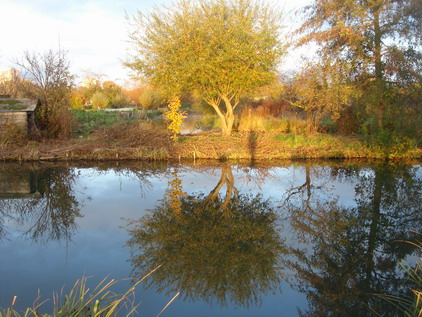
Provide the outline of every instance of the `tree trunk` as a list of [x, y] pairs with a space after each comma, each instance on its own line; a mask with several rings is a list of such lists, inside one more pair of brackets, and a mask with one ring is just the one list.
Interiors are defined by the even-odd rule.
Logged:
[[316, 130], [316, 115], [314, 110], [313, 110], [306, 112], [306, 129], [308, 134], [313, 134]]
[[[379, 224], [381, 216], [381, 206], [383, 185], [382, 178], [382, 171], [378, 170], [375, 170], [375, 176], [373, 192], [372, 211], [371, 223], [370, 223], [368, 235], [368, 245], [367, 250], [365, 256], [366, 266], [364, 284], [365, 290], [368, 291], [371, 289], [371, 282], [373, 278], [373, 273], [375, 270], [375, 266], [374, 259], [377, 241], [377, 237], [379, 229]], [[366, 302], [368, 299], [366, 295], [364, 295]]]
[[220, 103], [220, 102], [216, 100], [207, 100], [206, 102], [213, 108], [220, 119], [221, 124], [222, 134], [225, 137], [230, 136], [232, 132], [233, 128], [234, 120], [234, 110], [237, 104], [235, 101], [235, 105], [232, 105], [231, 101], [228, 97], [224, 96], [219, 100], [223, 99], [225, 104], [226, 110], [224, 114], [219, 107]]
[[218, 183], [215, 187], [210, 193], [207, 197], [207, 199], [217, 199], [220, 191], [223, 186], [226, 185], [226, 196], [222, 205], [222, 207], [226, 207], [233, 195], [234, 187], [234, 179], [231, 168], [229, 165], [224, 165], [222, 168], [221, 175], [220, 179]]
[[217, 102], [213, 101], [207, 101], [207, 102], [215, 111], [219, 118], [221, 123], [222, 135], [225, 136], [229, 136], [231, 133], [231, 129], [229, 130], [228, 128], [226, 116], [221, 111]]
[[225, 96], [221, 99], [223, 99], [225, 104], [226, 110], [225, 121], [226, 119], [226, 131], [223, 131], [223, 136], [230, 136], [232, 132], [234, 121], [234, 115], [233, 110], [234, 112], [234, 107], [231, 102], [231, 99], [230, 99]]
[[379, 130], [383, 128], [383, 123], [385, 108], [383, 97], [383, 77], [382, 54], [382, 33], [380, 25], [380, 13], [381, 7], [379, 6], [374, 9], [374, 18], [373, 22], [374, 26], [374, 55], [375, 77], [376, 91], [375, 91], [377, 103], [376, 104], [377, 109], [375, 109], [376, 118]]
[[311, 180], [310, 171], [310, 167], [308, 164], [305, 169], [306, 171], [306, 181], [307, 195], [307, 199], [308, 205], [311, 197]]
[[225, 164], [222, 168], [221, 175], [219, 182], [217, 184], [207, 197], [207, 199], [214, 199], [218, 198], [219, 192], [223, 186], [224, 185], [226, 184], [227, 180], [227, 170], [228, 166], [226, 165]]
[[234, 114], [232, 113], [228, 113], [226, 117], [226, 131], [223, 131], [223, 136], [230, 136], [232, 132], [234, 121]]

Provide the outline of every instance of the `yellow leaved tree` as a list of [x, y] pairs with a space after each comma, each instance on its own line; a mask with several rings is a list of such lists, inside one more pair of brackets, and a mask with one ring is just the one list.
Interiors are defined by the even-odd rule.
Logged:
[[175, 141], [176, 141], [180, 132], [182, 121], [186, 116], [186, 112], [182, 111], [179, 111], [179, 110], [181, 106], [180, 99], [177, 97], [173, 97], [170, 101], [168, 105], [168, 109], [164, 114], [165, 119], [167, 123], [167, 127], [171, 135], [170, 138]]

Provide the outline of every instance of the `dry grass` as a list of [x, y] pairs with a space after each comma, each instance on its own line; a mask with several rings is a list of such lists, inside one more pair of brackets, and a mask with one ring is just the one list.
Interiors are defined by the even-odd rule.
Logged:
[[[327, 135], [328, 134], [299, 135], [278, 133], [277, 131], [269, 132], [260, 132], [248, 131], [250, 132], [239, 133], [228, 138], [222, 139], [218, 134], [212, 133], [186, 138], [183, 142], [177, 145], [176, 152], [183, 158], [204, 158], [224, 160], [227, 159], [235, 159], [260, 160], [269, 161], [279, 159], [315, 159], [322, 158], [326, 159], [351, 158], [372, 158], [381, 159], [385, 158], [383, 152], [376, 152], [371, 149], [362, 141], [356, 138]], [[409, 158], [420, 157], [416, 150], [407, 153], [403, 153], [402, 158]]]
[[[0, 146], [0, 159], [8, 160], [153, 160], [201, 159], [269, 161], [279, 159], [307, 159], [360, 158], [385, 159], [385, 153], [371, 148], [363, 141], [357, 138], [318, 134], [307, 135], [303, 134], [287, 134], [276, 131], [266, 132], [257, 132], [253, 131], [238, 133], [226, 138], [222, 138], [219, 132], [209, 132], [193, 136], [180, 137], [179, 142], [175, 143], [170, 141], [166, 131], [139, 124], [124, 125], [111, 128], [105, 128], [85, 139], [48, 140], [41, 142], [28, 142], [20, 146], [8, 145]], [[393, 158], [421, 158], [420, 150], [415, 149]]]
[[23, 128], [20, 127], [14, 124], [7, 124], [3, 126], [2, 125], [0, 132], [0, 146], [17, 145], [22, 145], [24, 142], [26, 138], [26, 134]]
[[133, 159], [164, 160], [169, 158], [172, 151], [172, 144], [169, 140], [166, 132], [153, 129], [151, 127], [137, 124], [129, 124], [131, 125], [116, 126], [109, 128], [104, 128], [98, 131], [90, 137], [85, 139], [80, 138], [74, 139], [47, 139], [40, 142], [36, 142], [30, 141], [20, 146], [6, 145], [1, 147], [0, 155], [0, 159], [7, 160], [110, 160]]
[[135, 124], [130, 124], [101, 129], [95, 133], [92, 137], [98, 145], [134, 148], [145, 147], [153, 149], [160, 147], [169, 148], [171, 145], [166, 131], [155, 129], [151, 124], [145, 123], [133, 123]]

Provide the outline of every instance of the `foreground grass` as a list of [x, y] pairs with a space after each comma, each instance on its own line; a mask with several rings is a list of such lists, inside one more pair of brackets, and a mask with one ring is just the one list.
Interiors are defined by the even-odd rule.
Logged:
[[[409, 282], [411, 282], [414, 286], [409, 295], [404, 297], [405, 296], [399, 296], [392, 294], [383, 294], [377, 295], [385, 300], [390, 303], [397, 307], [402, 314], [402, 316], [409, 317], [422, 317], [422, 242], [420, 239], [422, 236], [422, 234], [418, 232], [414, 232], [418, 237], [414, 242], [408, 241], [404, 242], [414, 245], [418, 251], [419, 255], [418, 259], [414, 265], [404, 262], [400, 263], [401, 268], [405, 271]], [[376, 316], [383, 316], [381, 313], [375, 312]]]
[[232, 136], [223, 139], [220, 134], [215, 132], [204, 132], [200, 135], [188, 136], [181, 136], [177, 142], [171, 142], [166, 131], [151, 124], [142, 123], [122, 125], [100, 129], [86, 138], [73, 138], [61, 140], [46, 140], [41, 142], [27, 141], [0, 144], [0, 159], [5, 160], [33, 161], [40, 160], [54, 160], [58, 161], [69, 160], [167, 160], [190, 159], [245, 160], [269, 161], [281, 159], [350, 159], [355, 158], [378, 159], [421, 159], [421, 151], [414, 146], [400, 143], [391, 146], [373, 145], [358, 137], [349, 137], [326, 134], [291, 134], [271, 132], [252, 132], [236, 133]]
[[104, 279], [92, 290], [87, 287], [87, 278], [83, 277], [75, 282], [71, 290], [66, 294], [54, 294], [51, 300], [53, 301], [53, 311], [49, 313], [42, 313], [43, 306], [48, 300], [42, 301], [40, 304], [38, 298], [34, 307], [28, 308], [23, 312], [19, 312], [12, 307], [5, 309], [0, 309], [0, 317], [94, 317], [106, 317], [117, 316], [123, 312], [126, 316], [132, 316], [136, 311], [137, 307], [134, 303], [133, 298], [135, 288], [149, 276], [156, 271], [160, 267], [157, 267], [139, 280], [123, 294], [116, 294], [110, 290], [118, 281], [112, 279], [110, 280]]

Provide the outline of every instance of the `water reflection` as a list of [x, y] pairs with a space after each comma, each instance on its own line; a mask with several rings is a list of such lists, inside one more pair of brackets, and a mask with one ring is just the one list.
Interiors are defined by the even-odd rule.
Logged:
[[[161, 268], [148, 278], [149, 291], [138, 294], [145, 304], [165, 293], [170, 297], [180, 291], [185, 300], [176, 303], [181, 311], [186, 310], [190, 301], [198, 301], [198, 312], [217, 316], [221, 311], [230, 315], [233, 306], [244, 315], [275, 315], [288, 306], [288, 315], [295, 315], [297, 305], [302, 316], [369, 316], [373, 310], [384, 316], [397, 315], [395, 308], [373, 294], [379, 293], [404, 294], [411, 288], [397, 263], [415, 252], [412, 246], [398, 241], [412, 239], [409, 230], [422, 231], [422, 183], [420, 166], [385, 164], [301, 164], [270, 167], [255, 166], [205, 165], [170, 167], [166, 164], [120, 164], [73, 167], [46, 164], [21, 166], [6, 164], [0, 165], [0, 233], [2, 252], [8, 255], [9, 265], [1, 264], [0, 279], [14, 272], [12, 281], [26, 275], [20, 285], [39, 276], [36, 287], [43, 289], [44, 280], [63, 278], [70, 286], [76, 277], [68, 272], [88, 272], [99, 277], [121, 270], [121, 278], [128, 277], [131, 268], [133, 280], [161, 264]], [[69, 259], [60, 264], [60, 245], [56, 251], [52, 242], [72, 240]], [[0, 280], [0, 299], [18, 294], [19, 285], [10, 291], [15, 282], [8, 284]], [[20, 239], [17, 247], [9, 242], [21, 232], [29, 239]], [[122, 228], [121, 217], [135, 219], [128, 228]], [[27, 263], [29, 258], [34, 270], [17, 267], [17, 263]], [[44, 242], [45, 246], [35, 248], [31, 241]], [[58, 285], [51, 285], [51, 290], [63, 287], [62, 279]], [[43, 278], [55, 270], [55, 278]], [[49, 259], [52, 269], [44, 264], [43, 259]], [[216, 309], [200, 302], [218, 304]], [[150, 309], [146, 315], [157, 313], [155, 307]], [[121, 247], [127, 240], [131, 250]], [[223, 311], [218, 305], [228, 305], [228, 309]], [[253, 308], [262, 301], [263, 309]], [[20, 255], [25, 249], [26, 258]], [[151, 296], [144, 300], [145, 293]]]
[[39, 196], [38, 189], [38, 174], [36, 168], [18, 168], [14, 165], [0, 165], [0, 199], [8, 199], [31, 198]]
[[[221, 167], [221, 177], [214, 189], [207, 196], [203, 193], [189, 194], [184, 193], [176, 173], [172, 174], [171, 186], [164, 199], [147, 215], [133, 223], [128, 244], [132, 250], [131, 262], [133, 266], [135, 279], [161, 264], [161, 267], [152, 275], [149, 285], [158, 291], [173, 294], [180, 291], [186, 300], [202, 300], [210, 303], [214, 301], [221, 305], [232, 304], [240, 306], [258, 305], [262, 296], [270, 291], [278, 289], [283, 275], [279, 266], [280, 257], [285, 251], [285, 247], [276, 229], [277, 215], [271, 203], [260, 195], [241, 194], [235, 189], [233, 173], [229, 164]], [[225, 185], [225, 196], [219, 193]]]
[[[118, 179], [120, 183], [125, 179], [128, 180], [135, 180], [139, 186], [139, 193], [141, 197], [147, 197], [148, 193], [154, 188], [153, 179], [165, 176], [168, 168], [167, 162], [140, 162], [134, 161], [121, 163], [118, 161], [113, 163], [105, 162], [97, 163], [92, 170], [91, 177], [94, 179], [112, 172], [114, 177]], [[92, 164], [87, 166], [92, 167]]]
[[297, 239], [304, 245], [291, 247], [290, 251], [294, 256], [289, 265], [297, 273], [291, 280], [294, 287], [307, 294], [310, 307], [308, 311], [302, 312], [302, 316], [371, 316], [374, 312], [382, 312], [384, 316], [396, 316], [397, 312], [395, 307], [374, 294], [388, 294], [402, 295], [409, 291], [410, 285], [403, 273], [399, 269], [399, 261], [415, 251], [413, 246], [399, 241], [412, 239], [407, 230], [422, 231], [421, 221], [422, 189], [421, 179], [417, 177], [415, 168], [389, 164], [375, 165], [372, 169], [350, 168], [333, 168], [328, 176], [332, 180], [338, 179], [355, 182], [355, 207], [343, 206], [336, 198], [328, 201], [318, 195], [318, 189], [310, 189], [311, 174], [307, 168], [306, 175], [306, 199], [288, 200], [286, 205]]
[[[77, 228], [76, 219], [82, 216], [80, 212], [80, 204], [77, 200], [73, 191], [73, 186], [77, 176], [75, 170], [64, 167], [41, 168], [34, 165], [19, 166], [13, 165], [2, 165], [0, 171], [3, 181], [0, 196], [0, 219], [0, 238], [4, 238], [7, 236], [6, 221], [15, 223], [20, 226], [25, 227], [23, 235], [35, 241], [45, 242], [49, 240], [70, 240]], [[4, 186], [6, 179], [8, 184]]]

